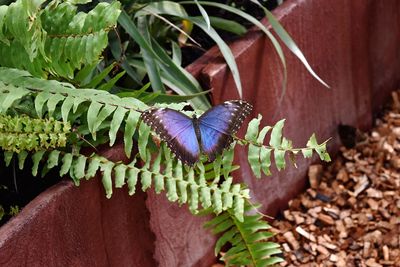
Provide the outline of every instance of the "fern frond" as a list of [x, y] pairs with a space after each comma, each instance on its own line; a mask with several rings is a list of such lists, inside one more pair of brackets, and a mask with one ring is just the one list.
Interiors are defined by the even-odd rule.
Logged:
[[[136, 166], [136, 158], [129, 164], [124, 164], [120, 162], [114, 162], [104, 157], [94, 154], [87, 156], [77, 153], [73, 153], [57, 150], [48, 151], [44, 150], [39, 150], [32, 155], [33, 166], [32, 171], [32, 175], [37, 175], [40, 164], [43, 160], [43, 169], [49, 170], [57, 166], [60, 168], [60, 176], [68, 174], [77, 186], [83, 178], [88, 179], [96, 175], [100, 171], [102, 182], [108, 199], [112, 196], [113, 188], [113, 183], [116, 188], [121, 188], [126, 182], [129, 189], [129, 194], [134, 195], [137, 184], [140, 180], [142, 190], [147, 191], [153, 183], [156, 193], [160, 193], [164, 190], [169, 201], [183, 204], [188, 203], [190, 211], [197, 214], [200, 204], [202, 208], [211, 208], [216, 214], [232, 208], [232, 213], [238, 221], [242, 221], [245, 200], [249, 198], [249, 193], [248, 189], [244, 188], [239, 184], [232, 184], [232, 177], [228, 177], [220, 186], [216, 185], [210, 186], [200, 177], [204, 177], [204, 173], [200, 174], [199, 178], [195, 176], [194, 169], [184, 167], [181, 162], [176, 160], [165, 153], [171, 153], [164, 147], [157, 155], [153, 161], [147, 161], [144, 166], [140, 167]], [[27, 151], [21, 151], [17, 155], [19, 163], [19, 167], [23, 168], [25, 160], [27, 156]], [[13, 156], [13, 152], [5, 152], [5, 159], [8, 165]], [[160, 165], [166, 157], [170, 157], [165, 168]], [[147, 151], [149, 159], [151, 151]]]
[[267, 240], [273, 236], [273, 233], [269, 232], [270, 227], [268, 223], [264, 221], [262, 215], [256, 213], [248, 203], [245, 206], [245, 213], [243, 221], [239, 221], [233, 214], [232, 210], [230, 209], [218, 215], [210, 221], [205, 224], [205, 228], [210, 228], [214, 234], [219, 234], [221, 235], [215, 246], [215, 255], [219, 254], [223, 246], [229, 244], [230, 248], [227, 250], [222, 259], [226, 262], [228, 266], [237, 265], [242, 265], [258, 267], [267, 266], [284, 261], [282, 259], [274, 255], [281, 253], [278, 244], [269, 241]]
[[45, 7], [42, 6], [45, 1], [18, 0], [8, 6], [1, 6], [0, 11], [0, 51], [0, 65], [27, 70], [36, 77], [45, 77], [49, 74], [72, 79], [75, 71], [83, 66], [98, 62], [102, 51], [108, 45], [107, 32], [115, 26], [120, 12], [120, 3], [116, 1], [110, 4], [106, 3], [101, 3], [88, 13], [77, 12], [77, 6], [69, 2], [63, 2], [53, 1]]
[[19, 116], [13, 117], [0, 114], [0, 145], [1, 149], [18, 153], [22, 151], [29, 151], [65, 147], [67, 139], [67, 135], [72, 131], [69, 122], [62, 122], [54, 120], [54, 118], [46, 119], [34, 119], [27, 116]]
[[[284, 125], [284, 119], [279, 121], [273, 126], [265, 126], [259, 132], [259, 126], [262, 119], [261, 114], [258, 117], [249, 122], [247, 131], [244, 139], [236, 138], [240, 144], [248, 145], [248, 161], [254, 174], [257, 178], [261, 178], [262, 171], [266, 175], [271, 175], [270, 167], [271, 165], [271, 154], [273, 153], [275, 164], [278, 170], [283, 170], [286, 166], [286, 161], [285, 157], [286, 153], [291, 153], [294, 157], [300, 150], [305, 158], [311, 157], [314, 151], [320, 156], [321, 160], [330, 161], [330, 157], [326, 150], [326, 144], [328, 140], [318, 145], [315, 134], [311, 136], [305, 148], [293, 148], [291, 141], [281, 135]], [[264, 145], [264, 141], [268, 132], [271, 132], [269, 145]]]
[[73, 114], [77, 112], [79, 106], [85, 106], [78, 117], [86, 118], [86, 122], [81, 122], [84, 126], [86, 125], [89, 132], [95, 141], [96, 139], [96, 133], [100, 127], [107, 120], [111, 121], [108, 132], [111, 146], [115, 141], [118, 130], [122, 127], [122, 124], [125, 120], [125, 130], [124, 134], [125, 146], [125, 151], [128, 157], [130, 156], [133, 144], [132, 140], [137, 127], [140, 115], [139, 111], [148, 108], [145, 104], [138, 100], [133, 98], [120, 98], [105, 91], [90, 89], [76, 89], [70, 84], [60, 82], [52, 80], [45, 80], [33, 77], [28, 72], [19, 70], [0, 67], [0, 113], [6, 114], [11, 107], [17, 106], [19, 102], [29, 96], [35, 96], [34, 103], [35, 114], [30, 114], [33, 116], [43, 117], [45, 113], [52, 115], [58, 109], [63, 122], [70, 121]]

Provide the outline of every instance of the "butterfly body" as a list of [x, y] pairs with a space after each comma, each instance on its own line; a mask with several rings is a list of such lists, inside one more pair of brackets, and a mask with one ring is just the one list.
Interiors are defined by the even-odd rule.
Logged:
[[209, 160], [213, 161], [218, 154], [219, 154], [232, 143], [233, 139], [232, 135], [236, 133], [245, 118], [250, 112], [252, 107], [248, 102], [237, 100], [225, 102], [210, 109], [198, 118], [195, 115], [191, 118], [181, 112], [167, 108], [152, 108], [143, 112], [141, 118], [147, 124], [155, 131], [177, 157], [186, 164], [191, 165], [195, 164], [199, 159], [200, 155], [203, 153], [207, 155]]

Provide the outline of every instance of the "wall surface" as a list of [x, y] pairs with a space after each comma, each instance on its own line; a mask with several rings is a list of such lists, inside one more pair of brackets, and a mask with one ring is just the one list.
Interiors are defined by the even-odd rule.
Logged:
[[[285, 136], [293, 140], [296, 146], [302, 146], [314, 131], [320, 141], [333, 137], [329, 144], [332, 152], [336, 151], [340, 144], [336, 130], [338, 123], [349, 124], [366, 130], [371, 126], [373, 113], [380, 107], [393, 89], [398, 89], [400, 76], [400, 0], [377, 1], [369, 0], [338, 0], [334, 2], [327, 0], [287, 0], [274, 13], [296, 42], [314, 69], [332, 88], [326, 89], [308, 73], [303, 65], [285, 47], [288, 75], [287, 89], [281, 104], [282, 66], [270, 42], [258, 30], [252, 30], [242, 39], [231, 44], [242, 78], [245, 99], [255, 106], [252, 116], [260, 113], [264, 116], [263, 123], [271, 125], [281, 118], [286, 118]], [[210, 266], [214, 262], [213, 249], [215, 237], [201, 227], [205, 219], [191, 216], [186, 208], [168, 202], [163, 194], [144, 193], [138, 188], [134, 197], [129, 197], [126, 189], [116, 190], [110, 200], [106, 199], [99, 179], [84, 181], [78, 189], [68, 180], [47, 190], [23, 209], [21, 213], [0, 229], [0, 266], [160, 266], [165, 267]], [[311, 161], [299, 160], [297, 169], [291, 166], [279, 173], [275, 169], [272, 176], [257, 180], [252, 176], [246, 158], [236, 158], [241, 167], [235, 174], [235, 179], [245, 181], [251, 187], [254, 200], [262, 203], [269, 214], [274, 215], [292, 198], [306, 187], [306, 172]], [[238, 97], [232, 78], [217, 48], [213, 48], [187, 69], [202, 80], [205, 87], [213, 89], [213, 104]], [[113, 148], [109, 156], [123, 155], [123, 149]]]

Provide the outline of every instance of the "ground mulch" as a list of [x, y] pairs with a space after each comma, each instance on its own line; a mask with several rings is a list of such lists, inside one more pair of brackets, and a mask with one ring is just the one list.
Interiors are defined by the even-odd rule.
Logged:
[[284, 266], [366, 266], [371, 267], [400, 266], [400, 100], [400, 92], [393, 92], [393, 104], [390, 110], [386, 111], [382, 118], [376, 120], [375, 127], [369, 134], [355, 134], [356, 145], [352, 148], [341, 148], [340, 156], [329, 166], [314, 165], [310, 166], [309, 173], [310, 188], [297, 198], [290, 201], [288, 210], [283, 211], [283, 220], [276, 220], [272, 223], [273, 229], [276, 233], [275, 241], [282, 245], [285, 261], [279, 265]]

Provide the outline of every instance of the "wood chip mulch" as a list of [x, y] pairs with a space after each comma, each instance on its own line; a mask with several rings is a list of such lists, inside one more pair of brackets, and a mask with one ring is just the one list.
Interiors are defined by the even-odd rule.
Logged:
[[325, 168], [320, 165], [314, 165], [309, 167], [309, 176], [310, 188], [297, 198], [289, 202], [289, 209], [283, 212], [284, 220], [275, 220], [272, 225], [277, 233], [275, 241], [282, 245], [285, 261], [280, 266], [364, 266], [373, 267], [400, 266], [400, 100], [400, 93], [394, 92], [392, 96], [394, 101], [393, 107], [381, 119], [377, 119], [376, 126], [369, 135], [364, 135], [364, 140], [358, 142], [354, 148], [349, 149], [341, 148], [341, 155], [331, 164]]

